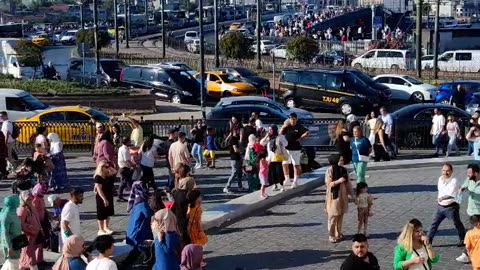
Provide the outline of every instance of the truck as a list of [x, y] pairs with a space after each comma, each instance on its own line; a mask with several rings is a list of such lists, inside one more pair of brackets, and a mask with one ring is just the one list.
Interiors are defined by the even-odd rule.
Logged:
[[19, 38], [0, 38], [0, 73], [4, 74], [11, 75], [16, 78], [25, 79], [39, 78], [43, 77], [43, 72], [41, 66], [36, 69], [33, 67], [29, 67], [21, 65], [18, 61], [18, 55], [15, 49], [16, 44], [22, 39]]

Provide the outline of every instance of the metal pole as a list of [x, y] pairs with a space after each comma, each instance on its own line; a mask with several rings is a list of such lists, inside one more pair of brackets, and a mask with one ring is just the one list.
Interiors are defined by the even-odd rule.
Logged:
[[275, 54], [273, 51], [272, 54], [273, 65], [272, 72], [272, 80], [273, 84], [272, 91], [272, 98], [274, 102], [275, 100]]
[[147, 33], [148, 31], [148, 21], [149, 23], [148, 14], [148, 0], [146, 0], [144, 1], [145, 9], [145, 29]]
[[417, 78], [421, 78], [422, 74], [421, 69], [421, 59], [422, 53], [421, 49], [422, 41], [422, 14], [423, 0], [418, 0], [416, 4], [416, 62]]
[[165, 0], [161, 0], [161, 17], [162, 35], [162, 58], [165, 58], [166, 56], [166, 32], [165, 30], [164, 9]]
[[100, 84], [99, 82], [100, 76], [99, 77], [100, 71], [100, 61], [99, 56], [98, 37], [98, 2], [97, 0], [93, 0], [94, 9], [93, 13], [94, 29], [94, 38], [96, 65], [96, 83], [98, 88]]
[[126, 48], [130, 48], [129, 45], [130, 27], [129, 14], [130, 16], [130, 0], [125, 0], [124, 14], [125, 16], [125, 28], [124, 32], [125, 36]]
[[218, 29], [219, 25], [218, 24], [218, 0], [214, 0], [214, 29], [215, 41], [214, 39], [215, 45], [215, 66], [217, 69], [220, 65], [219, 60], [219, 39], [218, 34], [219, 36]]
[[434, 75], [434, 79], [438, 79], [438, 60], [439, 40], [439, 14], [440, 4], [440, 0], [437, 0], [436, 3], [435, 26], [434, 24], [434, 47], [433, 56], [434, 54], [433, 63]]
[[117, 0], [113, 0], [114, 8], [114, 19], [115, 37], [115, 52], [116, 58], [119, 58], [119, 40], [118, 25], [117, 20], [118, 16], [117, 11]]
[[199, 23], [200, 45], [200, 79], [201, 77], [200, 86], [200, 94], [201, 102], [200, 102], [202, 114], [202, 118], [206, 118], [206, 115], [204, 103], [205, 95], [204, 97], [205, 81], [205, 77], [204, 46], [204, 42], [203, 21], [203, 0], [198, 0], [199, 6], [198, 8], [199, 12]]
[[257, 52], [257, 69], [262, 69], [261, 62], [261, 48], [260, 44], [261, 38], [261, 0], [257, 0], [257, 8], [256, 32], [256, 38], [257, 42], [256, 46]]
[[373, 5], [371, 5], [372, 19], [371, 32], [372, 30], [372, 40], [375, 40], [376, 38], [376, 33], [375, 29], [376, 30], [374, 26], [375, 12], [375, 6]]
[[83, 10], [83, 3], [82, 1], [78, 2], [81, 4], [79, 4], [80, 8], [80, 17], [81, 29], [84, 30], [84, 25]]

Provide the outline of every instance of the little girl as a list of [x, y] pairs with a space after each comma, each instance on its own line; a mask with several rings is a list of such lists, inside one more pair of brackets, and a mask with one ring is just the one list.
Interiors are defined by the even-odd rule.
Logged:
[[[187, 200], [189, 205], [187, 213], [188, 217], [188, 233], [192, 244], [201, 246], [205, 246], [208, 242], [208, 238], [203, 229], [201, 218], [202, 214], [201, 201], [202, 203], [201, 197], [201, 193], [199, 189], [193, 189], [187, 193]], [[206, 266], [205, 259], [202, 262], [202, 267]]]
[[[372, 215], [372, 210], [373, 200], [370, 194], [368, 194], [368, 187], [365, 182], [361, 182], [357, 184], [356, 191], [356, 199], [355, 204], [357, 205], [358, 215], [358, 233], [362, 233], [368, 237], [367, 231], [368, 221], [368, 217]], [[361, 231], [363, 226], [363, 232]]]
[[269, 163], [266, 158], [267, 158], [267, 151], [263, 151], [258, 154], [257, 159], [259, 166], [259, 178], [261, 186], [260, 191], [260, 195], [262, 199], [264, 199], [268, 198], [268, 196], [265, 192], [266, 187], [269, 185], [268, 179], [269, 171]]

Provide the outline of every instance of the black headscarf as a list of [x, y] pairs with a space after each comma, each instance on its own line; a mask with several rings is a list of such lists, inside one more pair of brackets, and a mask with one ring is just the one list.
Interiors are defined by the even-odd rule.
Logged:
[[113, 143], [111, 134], [109, 130], [107, 130], [103, 133], [102, 134], [99, 141], [105, 140], [111, 143]]
[[274, 154], [277, 148], [276, 141], [276, 139], [278, 135], [278, 126], [273, 124], [269, 127], [272, 129], [273, 133], [271, 134], [269, 134], [270, 140], [270, 149]]
[[[343, 166], [339, 166], [338, 164], [341, 156], [338, 154], [332, 154], [328, 159], [330, 166], [331, 164], [332, 170], [332, 176], [334, 180], [334, 181], [339, 179], [343, 177], [347, 179], [348, 179], [348, 175], [347, 171]], [[331, 187], [331, 194], [332, 192], [333, 199], [337, 199], [339, 193], [340, 185], [335, 185], [337, 186]]]

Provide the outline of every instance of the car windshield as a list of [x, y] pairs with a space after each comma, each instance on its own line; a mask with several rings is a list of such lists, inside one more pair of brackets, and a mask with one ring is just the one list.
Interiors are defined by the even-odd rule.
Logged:
[[101, 61], [101, 65], [104, 71], [110, 76], [115, 72], [119, 72], [124, 68], [127, 66], [121, 61]]
[[27, 110], [28, 109], [29, 111], [38, 110], [43, 110], [49, 107], [43, 103], [32, 95], [25, 95], [19, 97], [21, 101], [25, 104]]
[[409, 82], [415, 85], [420, 85], [424, 83], [420, 81], [419, 81], [414, 78], [407, 76], [403, 76], [403, 80], [404, 79]]
[[186, 35], [188, 37], [195, 37], [198, 35], [196, 33], [192, 32], [187, 32]]
[[274, 44], [270, 41], [263, 41], [263, 44], [266, 45], [271, 45]]
[[364, 73], [360, 71], [354, 70], [349, 71], [352, 73], [361, 80], [365, 83], [370, 85], [376, 83], [371, 77]]
[[99, 121], [109, 121], [109, 116], [105, 114], [104, 113], [93, 109], [89, 109], [87, 112], [91, 117], [91, 118], [96, 120]]
[[235, 68], [234, 70], [236, 71], [243, 77], [257, 76], [258, 75], [254, 72], [248, 69], [244, 68]]
[[219, 76], [225, 84], [226, 83], [232, 83], [241, 82], [240, 80], [233, 76], [234, 75], [228, 74], [230, 75], [219, 75]]
[[189, 65], [183, 64], [174, 64], [174, 66], [179, 67], [184, 70], [185, 70], [189, 71], [193, 69], [188, 66]]

